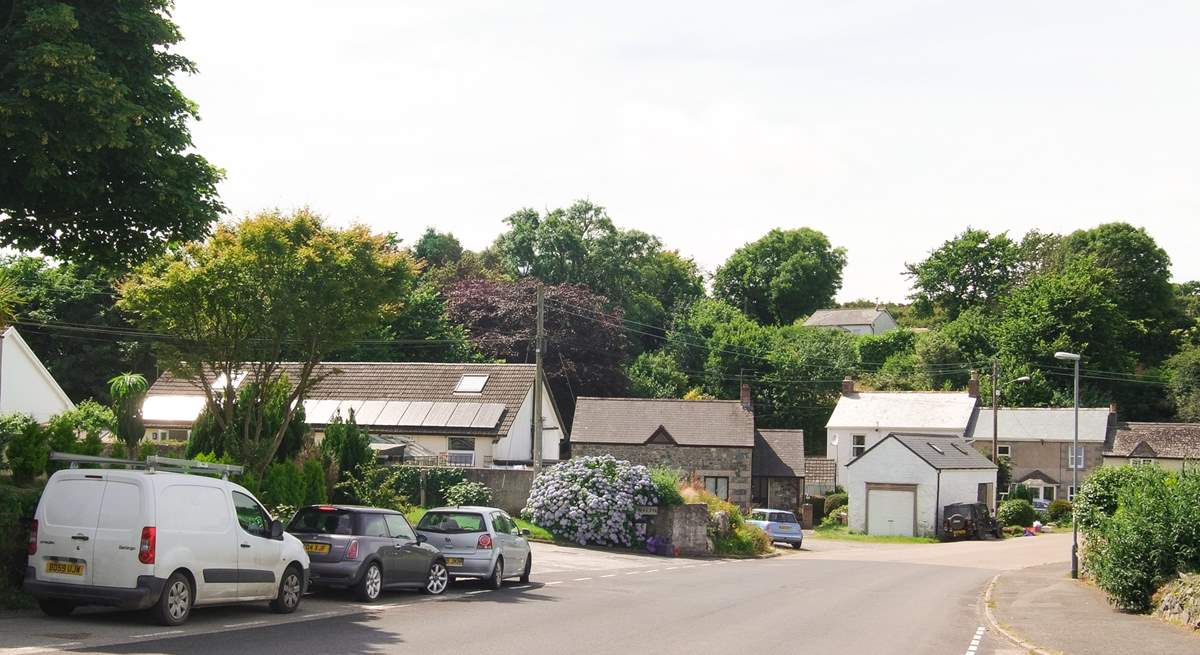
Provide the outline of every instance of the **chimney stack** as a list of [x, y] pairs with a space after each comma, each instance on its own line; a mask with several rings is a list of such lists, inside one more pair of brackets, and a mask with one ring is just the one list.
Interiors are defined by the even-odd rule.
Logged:
[[750, 385], [746, 383], [742, 383], [740, 389], [741, 404], [744, 410], [749, 412], [753, 412], [753, 404], [751, 394]]
[[1110, 402], [1109, 409], [1109, 414], [1115, 417], [1118, 413], [1118, 405], [1114, 402]]
[[970, 378], [968, 384], [968, 395], [972, 398], [979, 398], [979, 372], [973, 369], [970, 373]]
[[854, 393], [855, 389], [854, 381], [850, 376], [846, 376], [842, 382], [842, 395], [848, 395]]

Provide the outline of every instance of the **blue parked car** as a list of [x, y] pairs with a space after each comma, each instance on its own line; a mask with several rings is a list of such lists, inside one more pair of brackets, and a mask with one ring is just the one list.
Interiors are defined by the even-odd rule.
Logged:
[[770, 536], [774, 542], [786, 543], [797, 549], [802, 548], [803, 534], [801, 525], [793, 512], [770, 509], [753, 509], [746, 523], [760, 528]]

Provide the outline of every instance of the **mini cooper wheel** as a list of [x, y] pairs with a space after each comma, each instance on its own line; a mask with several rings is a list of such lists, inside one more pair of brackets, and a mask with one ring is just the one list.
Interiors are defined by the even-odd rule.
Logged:
[[365, 602], [374, 602], [380, 597], [382, 589], [382, 574], [381, 569], [378, 563], [372, 562], [368, 567], [359, 583], [356, 587], [355, 594], [358, 600]]
[[528, 583], [530, 580], [532, 568], [532, 551], [527, 556], [524, 569], [520, 579], [520, 583]]
[[492, 572], [486, 583], [488, 588], [495, 590], [500, 589], [502, 585], [504, 574], [503, 558], [498, 558]]
[[168, 626], [177, 626], [185, 622], [189, 616], [194, 600], [193, 590], [189, 581], [181, 572], [175, 572], [168, 578], [161, 595], [152, 612], [159, 623]]
[[298, 569], [293, 566], [286, 569], [280, 582], [277, 597], [270, 604], [271, 609], [277, 613], [285, 614], [294, 612], [299, 607], [303, 591], [303, 582], [302, 575]]
[[444, 563], [440, 560], [435, 560], [430, 566], [428, 577], [422, 591], [427, 594], [432, 595], [439, 595], [443, 593], [450, 583], [450, 576]]

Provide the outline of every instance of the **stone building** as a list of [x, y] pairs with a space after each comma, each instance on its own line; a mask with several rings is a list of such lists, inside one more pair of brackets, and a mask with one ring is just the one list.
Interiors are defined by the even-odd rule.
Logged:
[[648, 466], [663, 465], [678, 469], [686, 476], [694, 479], [714, 494], [744, 507], [778, 501], [787, 504], [778, 509], [795, 509], [804, 493], [803, 432], [798, 430], [756, 431], [749, 389], [745, 387], [741, 401], [706, 400], [702, 401], [624, 398], [578, 398], [570, 442], [571, 456], [611, 455], [617, 458]]

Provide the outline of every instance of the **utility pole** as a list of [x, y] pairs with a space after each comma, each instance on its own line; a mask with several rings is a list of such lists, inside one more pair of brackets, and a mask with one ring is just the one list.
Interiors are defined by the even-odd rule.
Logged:
[[[992, 462], [996, 464], [998, 473], [1001, 465], [998, 452], [998, 403], [999, 399], [998, 376], [998, 362], [994, 359], [992, 363], [991, 385], [992, 391], [992, 420], [993, 424], [992, 451]], [[1000, 490], [999, 485], [999, 477], [997, 477], [997, 482], [994, 489], [993, 500], [993, 512], [998, 511]]]
[[532, 464], [535, 475], [541, 471], [543, 455], [543, 414], [542, 410], [543, 400], [542, 396], [544, 380], [543, 367], [544, 333], [544, 295], [543, 286], [539, 283], [536, 289], [536, 316], [535, 361], [535, 379], [533, 391], [532, 454]]

